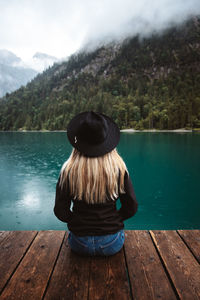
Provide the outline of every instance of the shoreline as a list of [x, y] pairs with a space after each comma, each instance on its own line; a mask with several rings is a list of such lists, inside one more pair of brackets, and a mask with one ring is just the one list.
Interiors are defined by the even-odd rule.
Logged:
[[171, 132], [180, 133], [178, 132], [182, 133], [193, 132], [195, 131], [191, 129], [187, 129], [181, 128], [182, 129], [167, 130], [151, 129], [138, 130], [134, 129], [123, 129], [119, 131], [122, 132], [131, 133], [138, 132]]
[[[149, 129], [137, 130], [132, 128], [129, 128], [125, 129], [121, 129], [120, 132], [131, 133], [144, 132], [148, 132], [152, 133], [156, 132], [159, 133], [166, 132], [171, 133], [169, 132], [180, 133], [187, 133], [196, 132], [200, 132], [200, 129], [187, 129], [183, 128], [171, 130], [163, 129], [165, 130], [155, 129]], [[7, 131], [0, 130], [0, 132], [17, 132], [21, 133], [32, 132], [39, 132], [43, 133], [48, 132], [48, 133], [65, 132], [65, 133], [68, 131], [64, 130], [5, 130]]]

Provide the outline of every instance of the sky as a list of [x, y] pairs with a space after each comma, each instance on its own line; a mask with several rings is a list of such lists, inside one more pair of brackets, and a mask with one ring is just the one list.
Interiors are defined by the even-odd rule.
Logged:
[[85, 45], [89, 47], [95, 47], [100, 42], [105, 41], [120, 40], [126, 37], [138, 34], [142, 36], [147, 36], [154, 32], [160, 32], [172, 25], [180, 24], [193, 15], [200, 15], [200, 0], [0, 0], [0, 49], [6, 49], [13, 52], [25, 61], [29, 59], [37, 52], [42, 52], [60, 58], [64, 58], [75, 52]]

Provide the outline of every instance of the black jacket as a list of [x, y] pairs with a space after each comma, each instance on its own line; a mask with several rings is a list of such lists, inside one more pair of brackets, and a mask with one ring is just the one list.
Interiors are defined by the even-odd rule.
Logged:
[[[121, 207], [118, 211], [116, 208], [116, 200], [108, 199], [106, 203], [98, 204], [89, 204], [82, 200], [74, 200], [70, 193], [69, 188], [64, 187], [62, 189], [60, 185], [60, 177], [59, 177], [56, 188], [56, 194], [54, 212], [57, 218], [62, 221], [67, 223], [69, 230], [78, 236], [84, 236], [113, 234], [120, 230], [124, 228], [123, 221], [131, 217], [136, 213], [138, 205], [131, 180], [128, 174], [125, 172], [124, 183], [124, 187], [125, 193], [119, 194], [119, 198], [121, 203]], [[73, 204], [72, 211], [70, 208], [72, 203]]]

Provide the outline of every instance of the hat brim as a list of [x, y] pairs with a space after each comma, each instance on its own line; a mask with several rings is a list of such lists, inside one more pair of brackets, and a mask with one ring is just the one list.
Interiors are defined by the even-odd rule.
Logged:
[[120, 138], [120, 131], [117, 125], [112, 119], [107, 116], [103, 114], [101, 114], [106, 120], [108, 125], [108, 129], [106, 138], [102, 143], [98, 144], [89, 144], [84, 141], [79, 139], [80, 140], [74, 139], [77, 135], [77, 131], [80, 125], [80, 122], [88, 112], [84, 112], [75, 116], [69, 123], [67, 127], [67, 134], [69, 141], [74, 148], [75, 148], [84, 155], [90, 157], [95, 157], [102, 156], [111, 151], [116, 147], [119, 142]]

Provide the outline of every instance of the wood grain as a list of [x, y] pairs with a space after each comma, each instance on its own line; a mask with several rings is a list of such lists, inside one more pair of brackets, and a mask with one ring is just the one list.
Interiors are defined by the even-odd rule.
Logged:
[[196, 299], [200, 300], [200, 280], [199, 282], [200, 274], [200, 267], [198, 263], [190, 251], [184, 243], [176, 231], [152, 231], [150, 232], [158, 250], [166, 267], [176, 289], [180, 299], [190, 299], [194, 300]]
[[[22, 300], [41, 299], [45, 290], [56, 259], [65, 233], [64, 231], [40, 231], [14, 274], [6, 286], [1, 296], [1, 300], [7, 299], [12, 300]], [[23, 231], [22, 234], [26, 234]]]
[[37, 231], [27, 231], [23, 232], [19, 231], [15, 231], [13, 232], [5, 232], [4, 237], [1, 242], [0, 249], [0, 292], [1, 292], [5, 285], [7, 281], [10, 277], [16, 268], [21, 259], [23, 258], [24, 254], [37, 233]]
[[96, 300], [105, 299], [109, 300], [114, 299], [127, 300], [131, 299], [130, 292], [126, 270], [124, 254], [123, 249], [118, 253], [109, 257], [92, 257], [91, 267], [89, 289], [89, 300]]
[[11, 235], [11, 231], [0, 231], [0, 244], [4, 239], [4, 238], [8, 236], [10, 233]]
[[24, 231], [6, 232], [0, 231], [0, 274], [1, 300], [85, 300], [131, 300], [162, 299], [166, 300], [181, 299], [191, 300], [200, 299], [200, 266], [199, 262], [200, 246], [200, 230], [156, 231], [137, 231], [125, 231], [126, 238], [124, 248], [114, 256], [106, 257], [88, 257], [75, 255], [69, 248], [65, 231]]
[[170, 300], [177, 299], [166, 274], [159, 257], [153, 244], [152, 240], [148, 231], [140, 231], [126, 231], [125, 247], [125, 251], [128, 269], [132, 291], [133, 299], [143, 300], [150, 299], [161, 299]]
[[58, 300], [62, 299], [71, 300], [86, 300], [88, 295], [88, 288], [90, 265], [90, 257], [82, 257], [77, 255], [70, 250], [67, 240], [67, 236], [66, 236], [58, 259], [54, 270], [49, 284], [44, 298], [46, 300]]
[[178, 230], [178, 232], [181, 236], [193, 254], [196, 258], [199, 263], [200, 263], [200, 231], [198, 230]]

